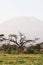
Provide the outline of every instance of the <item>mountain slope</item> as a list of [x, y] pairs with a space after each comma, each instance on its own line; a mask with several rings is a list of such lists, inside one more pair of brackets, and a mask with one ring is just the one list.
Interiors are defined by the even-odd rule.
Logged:
[[8, 34], [12, 33], [16, 33], [19, 32], [19, 31], [28, 33], [30, 36], [31, 37], [35, 37], [33, 36], [40, 37], [41, 37], [42, 40], [43, 36], [43, 22], [33, 17], [14, 17], [14, 18], [1, 24], [0, 25], [0, 33]]

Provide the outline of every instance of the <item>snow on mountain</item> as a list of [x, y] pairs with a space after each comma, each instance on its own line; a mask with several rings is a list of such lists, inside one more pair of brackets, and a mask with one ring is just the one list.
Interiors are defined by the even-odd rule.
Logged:
[[0, 24], [0, 35], [2, 33], [6, 35], [7, 35], [11, 33], [13, 34], [14, 33], [22, 32], [28, 34], [27, 36], [29, 36], [29, 38], [35, 37], [33, 38], [38, 37], [40, 37], [42, 41], [43, 39], [43, 21], [41, 21], [33, 17], [23, 16], [17, 16], [19, 17], [14, 17], [13, 19], [6, 21]]

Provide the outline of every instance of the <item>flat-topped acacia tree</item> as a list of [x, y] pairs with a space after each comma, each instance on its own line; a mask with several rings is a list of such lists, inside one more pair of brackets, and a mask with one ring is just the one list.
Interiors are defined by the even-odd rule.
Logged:
[[18, 34], [20, 35], [13, 34], [9, 34], [8, 38], [9, 36], [9, 41], [15, 43], [21, 51], [22, 50], [24, 49], [24, 45], [29, 42], [30, 44], [30, 42], [34, 42], [40, 38], [35, 38], [34, 40], [30, 40], [26, 39], [26, 36], [24, 34], [20, 33]]

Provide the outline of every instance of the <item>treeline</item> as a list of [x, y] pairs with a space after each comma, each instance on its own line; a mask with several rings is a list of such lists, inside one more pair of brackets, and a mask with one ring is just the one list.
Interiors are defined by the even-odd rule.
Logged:
[[[36, 52], [40, 52], [41, 49], [43, 51], [41, 48], [41, 45], [39, 44], [33, 45], [33, 43], [34, 43], [40, 38], [35, 38], [34, 40], [28, 39], [26, 38], [25, 34], [19, 33], [19, 35], [14, 34], [10, 34], [8, 35], [8, 39], [6, 38], [4, 34], [0, 34], [0, 43], [3, 42], [5, 43], [0, 47], [0, 50], [7, 51], [9, 52], [13, 50], [16, 51], [21, 52], [32, 53]], [[31, 45], [26, 47], [27, 42], [29, 45], [30, 44]], [[43, 44], [42, 42], [41, 44]], [[7, 41], [7, 42], [6, 43], [6, 41]], [[12, 42], [12, 43], [11, 44], [11, 42]], [[31, 41], [31, 44], [30, 43]], [[13, 43], [15, 44], [12, 44]]]
[[[7, 53], [16, 52], [14, 53], [18, 52], [22, 53], [20, 52], [27, 53], [38, 53], [43, 52], [42, 48], [41, 48], [40, 44], [33, 45], [26, 47], [24, 45], [21, 51], [21, 47], [16, 46], [18, 45], [12, 44], [14, 45], [9, 44], [5, 45], [7, 44], [3, 44], [0, 49], [0, 50], [6, 52]], [[42, 44], [42, 43], [41, 42], [41, 44]]]

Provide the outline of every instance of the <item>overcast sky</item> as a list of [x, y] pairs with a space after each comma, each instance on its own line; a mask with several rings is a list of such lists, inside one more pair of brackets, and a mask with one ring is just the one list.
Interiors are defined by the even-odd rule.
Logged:
[[15, 16], [33, 16], [43, 21], [43, 0], [0, 0], [0, 22], [13, 18]]

